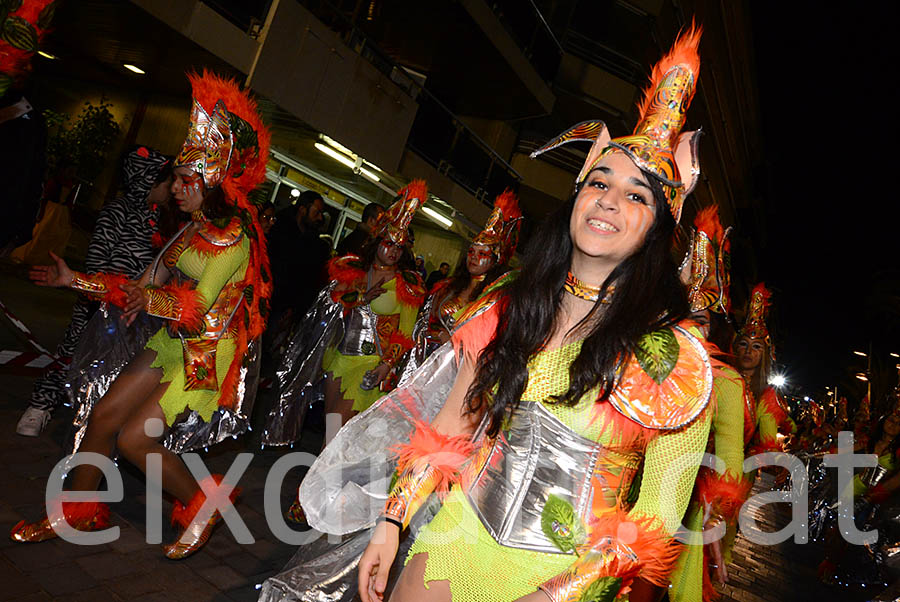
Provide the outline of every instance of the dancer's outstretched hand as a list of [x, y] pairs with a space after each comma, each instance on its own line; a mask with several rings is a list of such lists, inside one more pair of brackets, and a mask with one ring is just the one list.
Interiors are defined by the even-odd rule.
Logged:
[[53, 265], [41, 266], [31, 266], [29, 273], [29, 277], [33, 282], [39, 286], [58, 287], [65, 287], [70, 285], [74, 277], [74, 273], [68, 266], [64, 260], [51, 251], [49, 253], [55, 263]]
[[369, 544], [360, 559], [358, 578], [359, 595], [363, 602], [383, 602], [390, 569], [398, 552], [400, 531], [397, 526], [382, 520], [376, 527]]

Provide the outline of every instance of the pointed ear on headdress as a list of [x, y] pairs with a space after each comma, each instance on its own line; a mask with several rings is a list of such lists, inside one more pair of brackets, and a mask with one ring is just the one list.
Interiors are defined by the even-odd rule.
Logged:
[[685, 132], [680, 134], [674, 150], [674, 156], [683, 188], [680, 192], [681, 196], [685, 197], [692, 192], [699, 180], [700, 173], [699, 156], [699, 138], [703, 134], [702, 129]]
[[565, 131], [538, 149], [532, 152], [529, 156], [533, 159], [544, 153], [571, 142], [578, 141], [593, 143], [586, 160], [576, 180], [576, 184], [581, 182], [586, 175], [591, 165], [595, 163], [603, 150], [607, 147], [611, 137], [604, 122], [597, 120], [591, 120], [582, 122]]

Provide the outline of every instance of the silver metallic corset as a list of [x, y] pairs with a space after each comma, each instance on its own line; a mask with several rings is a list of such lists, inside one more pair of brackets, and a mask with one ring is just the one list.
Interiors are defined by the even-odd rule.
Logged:
[[553, 494], [572, 504], [577, 516], [586, 523], [592, 508], [594, 495], [605, 495], [600, 491], [594, 492], [592, 481], [596, 470], [605, 464], [623, 469], [622, 489], [630, 489], [631, 480], [640, 464], [641, 455], [637, 453], [621, 453], [577, 434], [547, 410], [541, 403], [523, 401], [510, 417], [508, 429], [494, 439], [491, 449], [466, 494], [485, 528], [500, 545], [548, 553], [562, 553], [544, 534], [541, 527], [541, 515], [548, 496]]
[[377, 330], [377, 316], [368, 304], [353, 308], [343, 318], [344, 335], [337, 347], [338, 351], [343, 355], [350, 356], [373, 355], [381, 355], [382, 352]]

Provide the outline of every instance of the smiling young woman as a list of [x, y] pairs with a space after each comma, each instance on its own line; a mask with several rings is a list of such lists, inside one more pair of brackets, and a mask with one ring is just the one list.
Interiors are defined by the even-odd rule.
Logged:
[[[504, 600], [650, 599], [655, 587], [664, 587], [679, 550], [672, 536], [686, 510], [709, 431], [712, 369], [703, 341], [686, 321], [689, 303], [669, 251], [683, 202], [699, 176], [693, 134], [681, 132], [699, 72], [699, 31], [691, 30], [656, 67], [634, 135], [612, 139], [601, 122], [587, 122], [569, 130], [539, 151], [544, 152], [575, 139], [593, 142], [572, 196], [533, 234], [518, 276], [466, 310], [451, 338], [452, 346], [438, 351], [401, 387], [345, 426], [312, 467], [301, 488], [301, 500], [314, 528], [342, 534], [378, 521], [359, 563], [357, 587], [363, 602], [387, 599], [390, 568], [398, 556], [400, 534], [434, 491], [443, 499], [435, 517], [417, 532], [391, 597], [393, 601], [431, 600], [465, 602]], [[352, 466], [356, 475], [369, 467], [378, 480], [326, 487], [333, 475]], [[380, 462], [388, 436], [397, 436], [395, 475], [383, 474]], [[366, 511], [391, 482], [381, 513]], [[299, 564], [287, 579], [308, 578], [310, 566]], [[275, 600], [274, 586], [264, 589], [262, 600]]]

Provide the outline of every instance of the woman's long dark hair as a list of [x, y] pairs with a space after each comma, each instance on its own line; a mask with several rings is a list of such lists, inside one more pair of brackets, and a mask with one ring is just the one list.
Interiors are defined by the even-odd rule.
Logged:
[[237, 212], [235, 205], [228, 200], [221, 186], [217, 186], [207, 191], [202, 203], [201, 208], [205, 216], [210, 220], [214, 222], [218, 220], [226, 221], [231, 219]]
[[[377, 256], [377, 249], [384, 237], [377, 237], [375, 238], [370, 238], [363, 246], [360, 251], [360, 256], [367, 271], [371, 267]], [[396, 265], [396, 270], [411, 271], [415, 271], [415, 259], [409, 246], [403, 246], [401, 258]]]
[[[447, 290], [448, 294], [454, 296], [459, 294], [467, 288], [471, 281], [472, 277], [468, 270], [467, 263], [467, 255], [463, 255], [458, 262]], [[477, 299], [481, 294], [486, 286], [494, 282], [504, 274], [509, 271], [509, 267], [505, 264], [501, 264], [498, 262], [486, 272], [485, 277], [475, 287], [472, 292], [471, 299]]]
[[[573, 405], [588, 391], [600, 385], [599, 401], [606, 401], [616, 384], [622, 367], [643, 335], [679, 321], [689, 314], [689, 305], [671, 253], [671, 242], [675, 224], [659, 180], [645, 172], [655, 198], [655, 219], [641, 247], [617, 266], [602, 285], [600, 295], [602, 301], [613, 282], [616, 286], [610, 302], [599, 314], [600, 301], [573, 330], [583, 329], [587, 332], [578, 356], [570, 366], [568, 390], [550, 401]], [[472, 413], [488, 412], [489, 417], [488, 436], [496, 435], [508, 409], [517, 407], [528, 381], [527, 362], [552, 336], [561, 309], [564, 282], [570, 266], [573, 245], [570, 235], [570, 219], [581, 184], [565, 204], [547, 218], [531, 238], [519, 276], [511, 283], [504, 299], [495, 336], [478, 358], [476, 376], [466, 396], [467, 410]]]

